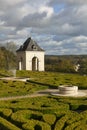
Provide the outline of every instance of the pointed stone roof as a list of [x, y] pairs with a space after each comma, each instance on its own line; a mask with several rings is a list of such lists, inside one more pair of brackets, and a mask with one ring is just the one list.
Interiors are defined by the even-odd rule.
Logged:
[[20, 47], [17, 51], [17, 52], [22, 51], [45, 51], [39, 47], [38, 44], [29, 37], [24, 43], [21, 47], [20, 45]]

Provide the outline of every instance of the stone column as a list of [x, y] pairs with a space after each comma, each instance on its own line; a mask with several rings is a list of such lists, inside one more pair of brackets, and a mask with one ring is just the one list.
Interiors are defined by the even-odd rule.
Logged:
[[19, 61], [19, 70], [22, 70], [21, 61]]
[[39, 62], [38, 58], [36, 58], [35, 65], [36, 70], [39, 71]]

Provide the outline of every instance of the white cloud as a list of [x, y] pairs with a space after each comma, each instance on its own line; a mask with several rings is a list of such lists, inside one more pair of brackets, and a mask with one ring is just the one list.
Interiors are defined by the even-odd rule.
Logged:
[[48, 54], [72, 54], [70, 53], [79, 54], [87, 54], [87, 5], [87, 1], [85, 0], [36, 0], [1, 0], [0, 3], [0, 42], [5, 42], [10, 40], [17, 41], [20, 43], [25, 41], [28, 36], [32, 36], [34, 38], [33, 39], [37, 40], [44, 50], [45, 49]]
[[5, 22], [0, 20], [0, 26], [4, 25], [5, 23]]
[[41, 8], [40, 6], [39, 12], [41, 13], [46, 12], [48, 18], [52, 16], [53, 14], [53, 8], [51, 7], [42, 6]]

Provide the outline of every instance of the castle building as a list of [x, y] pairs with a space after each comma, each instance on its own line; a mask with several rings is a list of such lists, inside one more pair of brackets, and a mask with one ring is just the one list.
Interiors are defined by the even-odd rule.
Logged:
[[30, 38], [28, 38], [24, 43], [21, 47], [20, 45], [20, 48], [15, 52], [17, 52], [17, 56], [18, 70], [24, 70], [39, 71], [44, 71], [44, 57], [45, 51], [39, 47], [39, 45], [34, 41]]

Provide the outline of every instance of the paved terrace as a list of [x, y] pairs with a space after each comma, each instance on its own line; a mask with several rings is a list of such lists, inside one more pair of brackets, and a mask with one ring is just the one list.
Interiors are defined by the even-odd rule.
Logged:
[[58, 89], [48, 89], [44, 90], [38, 91], [32, 94], [24, 95], [19, 96], [5, 97], [0, 98], [0, 101], [11, 100], [19, 99], [28, 98], [36, 97], [41, 96], [45, 96], [52, 95], [59, 96], [63, 96], [76, 97], [84, 97], [85, 96], [86, 98], [87, 94], [87, 90], [78, 90], [78, 94], [76, 95], [68, 95], [70, 94], [64, 95], [60, 94]]

